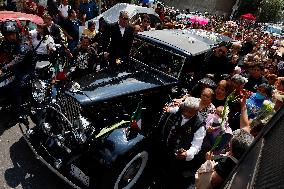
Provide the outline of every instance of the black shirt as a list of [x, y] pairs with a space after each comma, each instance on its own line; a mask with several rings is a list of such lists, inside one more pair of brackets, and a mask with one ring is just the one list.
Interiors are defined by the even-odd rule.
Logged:
[[218, 175], [223, 179], [225, 180], [230, 173], [236, 165], [236, 162], [230, 157], [226, 156], [222, 156], [218, 162], [219, 163], [215, 166], [215, 170]]
[[256, 78], [249, 77], [248, 81], [245, 85], [244, 88], [252, 92], [256, 92], [257, 90], [257, 86], [258, 86], [263, 83], [268, 83], [268, 81], [264, 76], [260, 76], [262, 77]]
[[56, 44], [60, 44], [61, 41], [62, 43], [63, 38], [62, 40], [62, 36], [63, 36], [61, 32], [60, 26], [56, 24], [52, 24], [50, 27], [50, 31], [49, 29], [50, 34], [54, 40], [54, 41]]
[[212, 104], [216, 107], [220, 106], [224, 106], [225, 104], [226, 98], [222, 100], [219, 100], [215, 98], [214, 100], [213, 98]]
[[58, 13], [58, 10], [56, 2], [56, 0], [47, 0], [47, 6], [48, 14], [53, 17], [54, 15], [55, 17]]
[[63, 27], [68, 34], [69, 35], [73, 38], [74, 41], [79, 40], [79, 31], [80, 25], [82, 25], [81, 21], [80, 21], [77, 19], [73, 20], [67, 19], [63, 26]]
[[214, 52], [211, 52], [211, 53], [208, 58], [205, 59], [205, 62], [203, 66], [204, 68], [205, 74], [214, 74], [217, 80], [218, 80], [218, 76], [219, 77], [223, 74], [229, 74], [233, 71], [233, 67], [230, 65], [228, 57], [226, 56], [219, 57], [215, 56]]

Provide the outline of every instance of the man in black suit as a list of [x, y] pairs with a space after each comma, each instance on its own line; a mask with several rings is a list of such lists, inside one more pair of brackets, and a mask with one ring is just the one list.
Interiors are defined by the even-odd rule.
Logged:
[[110, 25], [109, 32], [109, 37], [110, 41], [108, 49], [109, 55], [109, 67], [112, 67], [123, 62], [126, 63], [129, 61], [129, 57], [130, 51], [132, 45], [134, 34], [134, 29], [129, 24], [129, 17], [127, 12], [125, 11], [120, 11], [119, 21]]

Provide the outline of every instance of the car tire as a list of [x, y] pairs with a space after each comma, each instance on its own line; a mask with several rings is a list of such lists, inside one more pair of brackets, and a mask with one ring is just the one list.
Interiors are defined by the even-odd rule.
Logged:
[[[129, 189], [134, 188], [134, 187], [143, 174], [148, 162], [148, 157], [149, 155], [147, 151], [141, 151], [143, 152], [135, 153], [134, 154], [134, 155], [122, 164], [118, 170], [116, 175], [118, 175], [114, 178], [114, 182], [113, 189]], [[131, 180], [129, 181], [123, 180], [123, 177], [128, 177], [126, 176], [131, 176]], [[131, 173], [132, 170], [133, 172], [133, 168], [135, 172]], [[121, 182], [125, 182], [126, 183], [121, 183]], [[129, 175], [126, 174], [131, 174]], [[135, 164], [136, 162], [136, 166]]]

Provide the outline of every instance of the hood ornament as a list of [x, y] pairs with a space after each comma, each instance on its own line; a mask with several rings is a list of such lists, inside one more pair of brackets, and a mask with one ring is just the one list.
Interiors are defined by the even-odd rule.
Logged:
[[81, 87], [79, 84], [80, 83], [74, 82], [72, 82], [71, 88], [68, 90], [71, 92], [76, 92], [80, 91]]

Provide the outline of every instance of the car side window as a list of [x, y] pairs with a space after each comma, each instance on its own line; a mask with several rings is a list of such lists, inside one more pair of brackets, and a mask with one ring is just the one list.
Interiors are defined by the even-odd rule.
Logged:
[[185, 57], [163, 48], [155, 44], [153, 44], [143, 41], [139, 39], [135, 39], [134, 44], [131, 51], [131, 57], [135, 60], [148, 66], [156, 70], [160, 71], [169, 75], [173, 77], [178, 78], [180, 75], [181, 70], [185, 61]]

